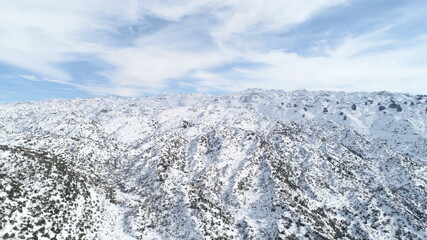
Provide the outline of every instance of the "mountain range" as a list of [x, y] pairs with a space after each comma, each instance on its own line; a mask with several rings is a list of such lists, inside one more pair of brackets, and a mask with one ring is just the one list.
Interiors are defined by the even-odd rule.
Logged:
[[190, 95], [168, 94], [137, 98], [103, 97], [99, 98], [8, 103], [0, 104], [0, 238], [7, 239], [277, 239], [427, 239], [427, 96], [385, 92], [355, 93], [298, 90], [289, 91], [250, 89], [242, 92], [225, 95], [194, 94]]

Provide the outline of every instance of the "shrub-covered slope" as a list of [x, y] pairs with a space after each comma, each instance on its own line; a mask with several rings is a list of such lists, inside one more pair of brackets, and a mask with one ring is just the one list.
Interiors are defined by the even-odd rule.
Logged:
[[222, 96], [200, 95], [165, 95], [142, 98], [104, 98], [0, 104], [0, 238], [9, 239], [273, 239], [427, 239], [427, 96], [387, 93], [357, 93], [259, 90], [253, 89], [240, 93]]

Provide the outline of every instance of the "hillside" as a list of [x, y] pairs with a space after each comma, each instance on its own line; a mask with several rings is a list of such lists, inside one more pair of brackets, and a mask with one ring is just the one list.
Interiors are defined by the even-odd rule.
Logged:
[[261, 90], [251, 89], [239, 93], [220, 96], [198, 94], [190, 95], [160, 95], [142, 98], [127, 98], [109, 97], [89, 99], [0, 104], [0, 237], [6, 239], [427, 239], [427, 96], [384, 92], [360, 93]]

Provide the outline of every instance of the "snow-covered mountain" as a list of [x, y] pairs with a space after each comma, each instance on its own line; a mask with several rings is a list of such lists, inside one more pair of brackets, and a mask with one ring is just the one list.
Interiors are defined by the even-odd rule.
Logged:
[[123, 98], [111, 97], [62, 101], [57, 100], [23, 103], [0, 104], [0, 238], [7, 239], [427, 239], [427, 96], [389, 93], [359, 93], [295, 91], [291, 92], [251, 89], [240, 93], [222, 96], [202, 95], [163, 95], [141, 98]]

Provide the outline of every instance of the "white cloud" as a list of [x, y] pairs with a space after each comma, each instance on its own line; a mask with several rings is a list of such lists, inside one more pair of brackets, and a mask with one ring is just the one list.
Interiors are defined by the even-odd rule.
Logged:
[[108, 53], [104, 59], [118, 68], [113, 71], [108, 71], [103, 74], [111, 78], [113, 84], [127, 86], [136, 86], [152, 88], [165, 88], [167, 83], [166, 80], [182, 76], [187, 74], [194, 69], [199, 69], [208, 68], [233, 59], [233, 54], [225, 51], [221, 52], [212, 51], [204, 52], [194, 52], [166, 51], [160, 48], [148, 49], [140, 48], [130, 48], [122, 49]]
[[[323, 55], [313, 57], [277, 50], [268, 50], [268, 39], [258, 39], [265, 33], [276, 33], [285, 31], [315, 16], [330, 7], [347, 3], [347, 0], [302, 0], [298, 1], [284, 0], [263, 1], [251, 0], [184, 0], [180, 1], [134, 0], [113, 1], [109, 0], [75, 1], [45, 0], [36, 1], [22, 0], [14, 1], [0, 0], [0, 61], [29, 70], [41, 77], [19, 76], [28, 79], [42, 79], [71, 86], [98, 95], [114, 94], [128, 96], [136, 96], [142, 93], [159, 91], [169, 87], [172, 81], [178, 81], [179, 85], [191, 87], [199, 91], [214, 89], [233, 91], [251, 87], [294, 89], [300, 88], [350, 90], [389, 90], [415, 92], [422, 87], [426, 87], [427, 66], [423, 63], [426, 53], [426, 39], [422, 37], [412, 39], [411, 44], [402, 46], [402, 42], [391, 40], [383, 36], [393, 24], [370, 34], [348, 36], [346, 40], [337, 45], [315, 49]], [[83, 59], [97, 59], [112, 67], [99, 73], [106, 78], [105, 82], [96, 84], [92, 79], [74, 79], [69, 72], [60, 67], [61, 63]], [[239, 59], [261, 63], [265, 67], [251, 68], [232, 66], [225, 72], [211, 70]], [[263, 49], [248, 48], [241, 40], [250, 40], [255, 34]], [[136, 35], [134, 39], [129, 39], [124, 46], [115, 43], [132, 34]], [[167, 22], [163, 25], [153, 22], [151, 18], [160, 18]], [[151, 31], [139, 30], [139, 26], [150, 27]], [[182, 81], [186, 76], [192, 81]]]
[[242, 90], [241, 85], [239, 82], [239, 79], [234, 78], [230, 78], [230, 76], [225, 76], [213, 73], [206, 71], [201, 70], [194, 72], [191, 76], [196, 79], [198, 80], [190, 85], [200, 92], [208, 92], [213, 89], [219, 89], [225, 91], [237, 91]]
[[[138, 23], [150, 15], [170, 21], [177, 21], [189, 15], [209, 12], [216, 17], [220, 25], [210, 26], [199, 26], [199, 30], [206, 27], [205, 34], [220, 42], [234, 33], [243, 33], [258, 25], [267, 30], [301, 22], [308, 18], [318, 10], [342, 2], [337, 0], [333, 1], [283, 1], [216, 1], [212, 0], [194, 1], [157, 1], [149, 0], [103, 1], [99, 0], [91, 1], [78, 0], [74, 1], [43, 0], [34, 2], [29, 0], [13, 1], [2, 0], [0, 4], [0, 36], [2, 40], [0, 44], [0, 61], [21, 67], [42, 75], [42, 77], [72, 83], [73, 79], [68, 72], [58, 67], [59, 63], [77, 60], [83, 56], [95, 56], [113, 65], [107, 76], [112, 81], [104, 84], [115, 89], [131, 85], [143, 88], [160, 88], [165, 86], [167, 79], [180, 77], [185, 74], [232, 60], [233, 50], [222, 47], [207, 52], [185, 51], [170, 48], [177, 47], [191, 40], [191, 34], [178, 39], [174, 38], [173, 29], [168, 29], [171, 33], [163, 32], [163, 45], [150, 40], [150, 36], [143, 36], [137, 40], [137, 46], [121, 48], [111, 46], [106, 39], [99, 39], [98, 32], [115, 32], [117, 28]], [[109, 92], [94, 90], [94, 93]], [[87, 88], [88, 92], [97, 88]], [[171, 42], [178, 41], [175, 47]]]
[[308, 0], [292, 1], [294, 0], [271, 1], [245, 0], [231, 0], [226, 2], [232, 10], [221, 15], [223, 24], [219, 26], [214, 34], [217, 37], [221, 39], [228, 39], [233, 34], [239, 34], [243, 33], [276, 31], [302, 22], [312, 17], [320, 11], [328, 7], [334, 6], [345, 2], [345, 0], [322, 0], [316, 1]]
[[19, 74], [18, 76], [24, 79], [26, 79], [32, 81], [39, 81], [36, 76], [32, 75]]
[[111, 86], [113, 87], [103, 86], [96, 86], [80, 85], [78, 84], [74, 86], [82, 90], [87, 91], [95, 95], [99, 96], [112, 95], [110, 94], [121, 96], [135, 97], [141, 95], [139, 94], [143, 93], [145, 92], [138, 89], [126, 87], [119, 87]]
[[107, 48], [90, 38], [91, 34], [98, 31], [113, 29], [118, 24], [124, 21], [131, 21], [133, 18], [129, 8], [124, 8], [125, 2], [120, 1], [120, 5], [113, 0], [107, 4], [102, 1], [64, 1], [44, 0], [35, 2], [21, 0], [23, 1], [0, 1], [0, 53], [0, 61], [19, 66], [43, 75], [43, 76], [65, 80], [72, 80], [69, 74], [58, 68], [58, 63], [75, 60], [77, 55], [90, 54], [96, 54]]
[[[238, 69], [240, 75], [245, 76], [248, 80], [241, 82], [242, 88], [259, 87], [281, 89], [322, 89], [356, 91], [380, 91], [385, 89], [390, 91], [418, 93], [427, 87], [427, 66], [423, 60], [427, 53], [427, 40], [424, 36], [416, 39], [412, 44], [395, 49], [389, 46], [399, 43], [375, 39], [371, 33], [367, 35], [349, 39], [334, 49], [329, 49], [327, 56], [306, 57], [281, 51], [271, 51], [267, 53], [259, 53], [255, 52], [249, 53], [246, 58], [265, 63], [269, 66], [262, 69]], [[369, 51], [373, 48], [383, 47], [383, 50]], [[218, 74], [215, 78], [222, 78]]]
[[[104, 72], [105, 76], [109, 76], [114, 84], [120, 86], [137, 86], [150, 89], [166, 87], [167, 80], [187, 75], [195, 71], [199, 71], [232, 61], [245, 54], [222, 42], [230, 39], [232, 34], [243, 33], [250, 31], [254, 31], [253, 26], [258, 25], [257, 29], [263, 29], [267, 31], [304, 21], [317, 11], [326, 7], [337, 4], [344, 1], [319, 1], [314, 4], [310, 1], [301, 1], [297, 2], [287, 1], [271, 1], [267, 4], [256, 1], [206, 1], [184, 1], [179, 3], [164, 1], [155, 1], [142, 7], [142, 13], [146, 12], [171, 21], [178, 21], [185, 17], [209, 10], [211, 14], [217, 17], [219, 24], [211, 26], [200, 25], [196, 22], [184, 25], [180, 24], [174, 24], [163, 29], [159, 29], [155, 34], [141, 37], [134, 42], [136, 46], [129, 48], [116, 49], [105, 54], [102, 58], [117, 68], [112, 71]], [[192, 49], [193, 45], [200, 47], [196, 39], [200, 33], [209, 37], [216, 45], [206, 50], [198, 48]], [[231, 84], [222, 84], [222, 86], [231, 86]]]

